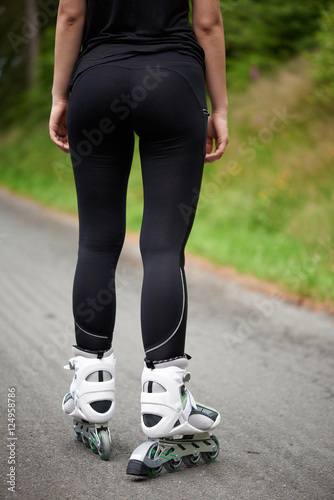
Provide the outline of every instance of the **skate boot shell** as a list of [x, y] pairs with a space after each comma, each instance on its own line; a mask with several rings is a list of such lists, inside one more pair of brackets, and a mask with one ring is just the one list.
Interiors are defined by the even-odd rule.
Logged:
[[148, 441], [139, 446], [133, 453], [130, 458], [127, 470], [128, 474], [153, 477], [161, 471], [163, 466], [170, 472], [177, 470], [182, 463], [187, 467], [194, 467], [202, 459], [207, 462], [215, 460], [219, 452], [219, 440], [210, 432], [220, 423], [220, 414], [212, 408], [196, 403], [192, 395], [185, 385], [190, 379], [190, 373], [185, 370], [188, 363], [187, 358], [180, 358], [175, 361], [157, 364], [154, 368], [144, 367], [142, 378], [141, 411], [141, 424], [144, 434], [148, 437]]
[[111, 419], [115, 410], [115, 377], [116, 359], [113, 353], [112, 349], [97, 354], [73, 347], [72, 349], [74, 357], [69, 360], [69, 365], [65, 366], [66, 369], [74, 370], [75, 372], [70, 388], [70, 391], [63, 399], [62, 407], [64, 412], [73, 418], [73, 426], [74, 432], [78, 440], [83, 442], [86, 446], [90, 446], [92, 450], [100, 455], [102, 459], [109, 460], [111, 445], [111, 438], [108, 423]]

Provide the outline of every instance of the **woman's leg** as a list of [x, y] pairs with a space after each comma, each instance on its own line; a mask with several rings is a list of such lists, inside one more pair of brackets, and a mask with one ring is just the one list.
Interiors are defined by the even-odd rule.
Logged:
[[[135, 130], [139, 134], [144, 190], [144, 211], [141, 235], [141, 250], [144, 267], [144, 278], [142, 292], [142, 329], [146, 360], [141, 379], [141, 424], [143, 432], [150, 439], [134, 451], [129, 460], [127, 474], [142, 476], [158, 474], [164, 461], [168, 470], [175, 470], [180, 466], [183, 456], [185, 465], [191, 467], [200, 460], [200, 450], [205, 452], [202, 456], [212, 461], [218, 455], [219, 447], [218, 440], [209, 434], [220, 422], [220, 414], [211, 408], [197, 404], [185, 384], [190, 378], [187, 357], [184, 353], [187, 309], [187, 295], [184, 271], [184, 249], [193, 223], [202, 175], [206, 141], [207, 113], [206, 109], [203, 72], [198, 65], [185, 61], [181, 64], [174, 64], [165, 60], [156, 74], [165, 74], [165, 78], [153, 92], [147, 93], [146, 100], [139, 104], [134, 113]], [[185, 437], [180, 447], [180, 441], [172, 441], [176, 435]], [[159, 455], [156, 439], [165, 450]], [[203, 432], [207, 433], [203, 441]], [[175, 448], [178, 455], [175, 459]]]
[[[160, 60], [158, 69], [152, 66], [160, 78], [159, 85], [134, 109], [134, 127], [140, 138], [140, 149], [144, 189], [144, 212], [140, 240], [144, 271], [142, 294], [141, 316], [143, 340], [147, 360], [162, 360], [184, 355], [184, 350], [187, 314], [187, 290], [184, 269], [184, 249], [193, 223], [202, 175], [205, 150], [207, 117], [203, 70], [197, 63], [169, 62]], [[145, 67], [140, 78], [144, 81]]]
[[95, 351], [108, 350], [111, 345], [115, 320], [115, 272], [125, 235], [125, 214], [127, 185], [133, 153], [133, 133], [128, 120], [111, 110], [112, 103], [127, 89], [129, 80], [127, 71], [107, 65], [102, 65], [87, 71], [81, 75], [74, 86], [69, 105], [68, 120], [68, 130], [78, 203], [79, 225], [79, 241], [78, 258], [73, 287], [73, 309], [77, 346], [83, 349]]

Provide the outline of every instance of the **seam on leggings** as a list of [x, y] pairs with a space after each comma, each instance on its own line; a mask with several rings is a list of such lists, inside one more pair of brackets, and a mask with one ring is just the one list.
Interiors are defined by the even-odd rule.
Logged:
[[203, 108], [203, 103], [201, 103], [199, 98], [196, 93], [188, 78], [179, 71], [173, 67], [169, 67], [167, 62], [165, 65], [161, 65], [162, 69], [164, 68], [179, 75], [188, 85], [191, 89], [192, 92], [200, 106], [201, 110], [205, 109], [207, 112], [207, 103], [205, 103], [205, 108]]
[[102, 336], [91, 333], [84, 329], [75, 321], [75, 323], [78, 327], [81, 330], [85, 333], [92, 336], [105, 339], [108, 337], [106, 336]]
[[182, 306], [182, 310], [180, 320], [177, 326], [172, 334], [164, 341], [157, 346], [154, 347], [145, 351], [146, 354], [155, 350], [161, 347], [171, 340], [174, 336], [178, 330], [180, 325], [182, 322], [184, 314], [185, 304], [185, 296], [184, 281], [181, 268], [180, 269], [181, 280], [182, 286], [183, 302]]

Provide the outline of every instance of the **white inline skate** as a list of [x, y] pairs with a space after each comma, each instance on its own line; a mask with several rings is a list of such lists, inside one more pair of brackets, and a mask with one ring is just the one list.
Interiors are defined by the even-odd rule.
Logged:
[[202, 459], [206, 462], [212, 462], [219, 455], [219, 441], [210, 431], [220, 423], [220, 415], [216, 410], [195, 402], [193, 397], [184, 384], [190, 380], [190, 373], [185, 370], [189, 362], [185, 356], [176, 360], [150, 365], [151, 369], [145, 365], [142, 376], [141, 415], [142, 430], [149, 440], [135, 449], [130, 458], [127, 469], [127, 474], [150, 477], [156, 476], [164, 467], [170, 472], [176, 471], [183, 464], [187, 467], [194, 467]]
[[70, 391], [63, 399], [62, 407], [64, 412], [73, 418], [73, 427], [75, 435], [79, 441], [83, 441], [84, 444], [89, 447], [104, 460], [109, 460], [111, 445], [111, 438], [108, 423], [111, 419], [115, 410], [115, 372], [116, 360], [112, 349], [104, 352], [102, 351], [97, 354], [72, 346], [73, 358], [69, 359], [69, 364], [64, 367], [66, 369], [76, 370], [70, 387]]

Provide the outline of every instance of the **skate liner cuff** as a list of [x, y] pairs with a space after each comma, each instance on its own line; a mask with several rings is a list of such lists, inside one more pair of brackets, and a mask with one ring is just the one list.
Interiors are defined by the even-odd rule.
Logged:
[[113, 353], [113, 349], [112, 347], [109, 349], [104, 351], [104, 350], [95, 351], [84, 349], [76, 345], [72, 345], [72, 350], [73, 356], [82, 356], [88, 358], [96, 358], [101, 359], [105, 356], [106, 357]]
[[144, 361], [147, 367], [148, 368], [152, 369], [157, 368], [164, 368], [170, 366], [178, 366], [179, 368], [183, 368], [187, 367], [188, 363], [188, 362], [191, 358], [192, 357], [185, 353], [184, 355], [166, 359], [162, 360], [150, 360], [146, 358], [145, 357]]

